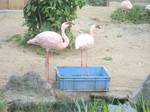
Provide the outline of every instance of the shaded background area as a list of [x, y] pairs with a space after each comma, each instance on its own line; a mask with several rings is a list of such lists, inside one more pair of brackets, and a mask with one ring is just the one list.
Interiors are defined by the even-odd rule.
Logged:
[[[0, 9], [22, 9], [28, 1], [29, 0], [0, 0]], [[112, 1], [113, 2], [121, 2], [122, 0], [86, 0], [87, 2], [88, 3], [92, 5], [92, 3], [93, 5], [95, 1], [97, 1], [96, 5], [97, 4], [110, 5]], [[144, 4], [144, 3], [148, 2], [146, 3], [150, 2], [150, 0], [129, 0], [133, 3], [134, 3], [138, 2], [139, 4], [139, 2]]]

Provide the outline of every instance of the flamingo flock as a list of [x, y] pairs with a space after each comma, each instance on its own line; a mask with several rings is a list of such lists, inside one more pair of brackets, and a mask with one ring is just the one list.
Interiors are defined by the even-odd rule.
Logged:
[[[69, 44], [69, 40], [66, 34], [65, 35], [65, 30], [68, 28], [72, 27], [73, 24], [74, 26], [73, 22], [69, 21], [68, 22], [64, 22], [61, 26], [61, 35], [53, 31], [45, 31], [41, 33], [40, 33], [34, 37], [34, 38], [27, 41], [28, 44], [32, 44], [41, 46], [41, 47], [45, 48], [45, 58], [46, 56], [45, 63], [45, 75], [47, 80], [51, 83], [52, 83], [52, 80], [50, 79], [49, 68], [49, 58], [50, 58], [49, 54], [49, 50], [52, 49], [66, 49]], [[94, 38], [96, 31], [96, 29], [101, 29], [101, 26], [97, 25], [91, 25], [91, 27], [89, 33], [85, 34], [80, 34], [80, 35], [76, 37], [75, 44], [75, 49], [77, 49], [81, 50], [81, 67], [87, 67], [87, 60], [88, 50], [90, 47], [91, 49], [94, 44]], [[123, 0], [121, 3], [121, 8], [126, 12], [133, 7], [130, 1], [128, 0]], [[83, 54], [85, 54], [85, 62], [83, 62]]]
[[[72, 27], [73, 24], [74, 26], [73, 22], [69, 21], [68, 22], [64, 22], [61, 26], [61, 35], [55, 32], [51, 31], [45, 31], [41, 33], [40, 33], [33, 38], [27, 41], [28, 44], [32, 44], [42, 46], [40, 47], [45, 48], [46, 55], [45, 56], [46, 60], [45, 58], [45, 75], [47, 80], [52, 84], [52, 80], [50, 79], [49, 68], [49, 58], [50, 58], [49, 54], [49, 50], [52, 49], [63, 49], [67, 48], [67, 47], [69, 44], [69, 40], [66, 34], [65, 33], [65, 29]], [[82, 54], [83, 50], [87, 55], [87, 50], [93, 46], [94, 42], [94, 34], [96, 33], [96, 29], [99, 28], [101, 28], [101, 26], [97, 25], [92, 25], [90, 29], [90, 30], [89, 34], [82, 34], [76, 37], [75, 43], [75, 47], [76, 49], [80, 49], [81, 51], [81, 66], [83, 66], [83, 58]], [[86, 61], [85, 65], [87, 68], [87, 58], [86, 56]]]

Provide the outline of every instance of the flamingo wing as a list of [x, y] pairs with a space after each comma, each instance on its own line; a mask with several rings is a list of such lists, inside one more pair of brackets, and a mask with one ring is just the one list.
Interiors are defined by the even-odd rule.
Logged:
[[75, 41], [75, 48], [78, 49], [86, 49], [91, 48], [94, 43], [94, 39], [91, 35], [87, 34], [82, 34], [78, 36]]
[[44, 48], [56, 48], [60, 45], [59, 44], [63, 42], [61, 35], [55, 32], [50, 31], [46, 31], [44, 32], [43, 32], [39, 34], [36, 36], [35, 37], [33, 40], [34, 40], [36, 44], [42, 46]]

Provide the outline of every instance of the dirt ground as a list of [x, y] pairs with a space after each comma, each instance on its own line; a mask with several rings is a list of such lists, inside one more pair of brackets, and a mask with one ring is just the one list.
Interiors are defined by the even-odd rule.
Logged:
[[[75, 22], [74, 31], [77, 36], [82, 31], [88, 31], [90, 24], [97, 24], [102, 25], [102, 29], [98, 31], [95, 37], [95, 44], [93, 48], [89, 50], [88, 61], [88, 65], [102, 65], [106, 67], [110, 71], [112, 78], [110, 86], [110, 90], [125, 90], [130, 92], [137, 88], [142, 81], [150, 72], [150, 25], [146, 24], [140, 24], [140, 25], [117, 23], [111, 22], [110, 16], [111, 12], [117, 7], [94, 7], [86, 6], [81, 10], [77, 12], [79, 17]], [[33, 70], [43, 74], [44, 68], [44, 56], [38, 55], [23, 48], [20, 48], [13, 44], [5, 42], [9, 37], [17, 33], [21, 33], [25, 31], [25, 29], [22, 25], [23, 21], [22, 15], [22, 11], [12, 12], [0, 12], [0, 83], [1, 87], [5, 84], [11, 75], [16, 74], [20, 75], [28, 71]], [[58, 55], [55, 55], [50, 61], [51, 70], [51, 74], [54, 80], [55, 73], [54, 69], [57, 65], [61, 66], [65, 66], [80, 65], [80, 52], [75, 50], [65, 50]]]

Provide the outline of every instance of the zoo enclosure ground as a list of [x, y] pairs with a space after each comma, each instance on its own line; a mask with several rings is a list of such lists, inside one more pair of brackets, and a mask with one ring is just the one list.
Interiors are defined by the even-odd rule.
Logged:
[[[107, 67], [110, 72], [112, 76], [110, 91], [120, 94], [124, 94], [126, 95], [131, 93], [134, 89], [138, 87], [141, 82], [150, 71], [150, 28], [150, 24], [143, 24], [137, 25], [131, 24], [117, 23], [111, 22], [110, 15], [115, 8], [113, 2], [113, 6], [107, 7], [97, 7], [85, 6], [82, 10], [78, 11], [79, 18], [75, 22], [76, 24], [73, 29], [76, 35], [83, 31], [88, 31], [90, 24], [98, 24], [102, 25], [102, 29], [98, 31], [95, 40], [95, 46], [89, 52], [88, 65], [103, 65]], [[38, 55], [23, 48], [20, 48], [13, 44], [5, 42], [11, 36], [17, 33], [23, 33], [26, 28], [22, 26], [23, 20], [23, 16], [22, 11], [14, 11], [10, 12], [0, 12], [0, 64], [1, 62], [0, 71], [0, 86], [5, 85], [11, 75], [16, 74], [20, 75], [28, 71], [33, 70], [43, 74], [44, 68], [44, 56]], [[58, 65], [61, 66], [67, 66], [80, 65], [80, 52], [75, 50], [64, 50], [59, 55], [55, 55], [50, 61], [51, 70], [51, 74], [54, 80], [55, 74], [54, 68]]]

